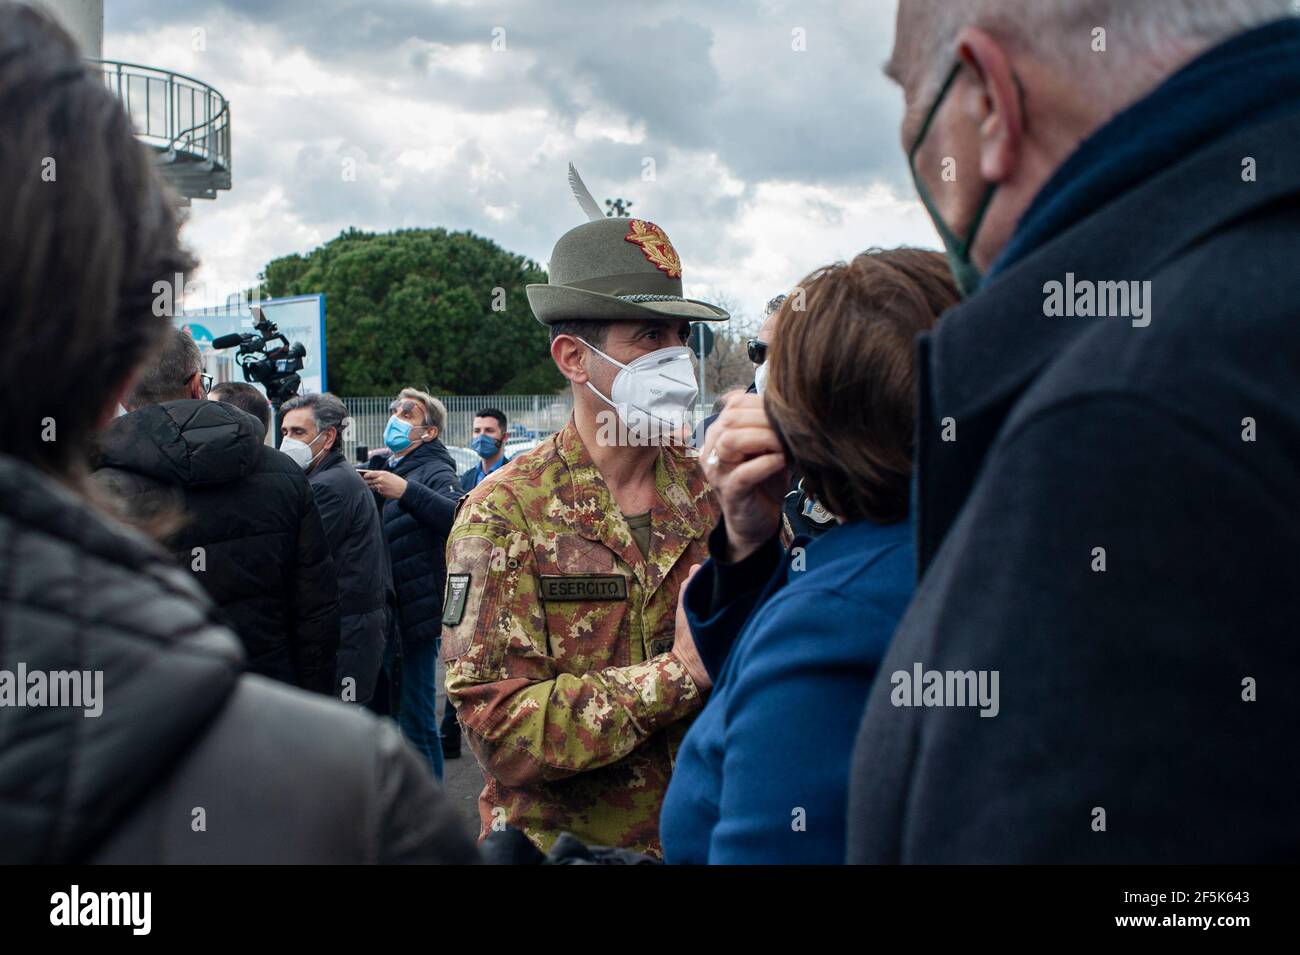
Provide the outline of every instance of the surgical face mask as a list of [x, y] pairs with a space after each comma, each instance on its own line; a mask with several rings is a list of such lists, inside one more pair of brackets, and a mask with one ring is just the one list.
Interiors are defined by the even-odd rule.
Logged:
[[916, 158], [927, 133], [948, 93], [955, 82], [964, 63], [958, 61], [951, 70], [926, 117], [908, 157], [910, 171], [921, 202], [932, 220], [943, 242], [950, 271], [963, 298], [967, 298], [977, 291], [984, 277], [971, 259], [971, 250], [976, 236], [997, 189], [995, 184], [988, 184], [980, 201], [966, 237], [961, 239], [950, 228], [939, 213], [937, 206], [916, 169]]
[[302, 470], [308, 471], [314, 462], [315, 456], [311, 448], [324, 434], [320, 432], [309, 444], [291, 437], [284, 437], [281, 442], [280, 450], [287, 455], [299, 465]]
[[470, 446], [480, 457], [486, 459], [495, 455], [500, 446], [499, 442], [491, 436], [486, 434], [480, 434], [473, 439]]
[[384, 432], [384, 444], [394, 453], [400, 453], [410, 447], [412, 443], [410, 436], [412, 429], [411, 424], [393, 415], [389, 419]]
[[612, 384], [610, 397], [606, 397], [588, 380], [587, 387], [602, 400], [614, 407], [629, 431], [642, 435], [669, 435], [684, 425], [698, 395], [698, 388], [690, 349], [684, 345], [655, 350], [626, 365], [610, 357], [584, 340], [578, 339], [596, 354], [620, 369]]
[[755, 372], [754, 381], [756, 392], [760, 395], [764, 394], [768, 378], [769, 364], [765, 360], [763, 364], [758, 365]]

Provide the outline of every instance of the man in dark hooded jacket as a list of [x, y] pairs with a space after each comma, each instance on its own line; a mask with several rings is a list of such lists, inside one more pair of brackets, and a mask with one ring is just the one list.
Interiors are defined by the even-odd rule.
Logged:
[[143, 372], [127, 402], [130, 413], [114, 420], [102, 433], [95, 479], [122, 502], [129, 516], [138, 520], [179, 522], [165, 542], [182, 564], [191, 570], [224, 612], [245, 646], [249, 671], [333, 696], [340, 625], [335, 572], [317, 507], [305, 475], [291, 459], [265, 444], [261, 422], [230, 405], [205, 400], [201, 356], [188, 332], [174, 331], [157, 361]]

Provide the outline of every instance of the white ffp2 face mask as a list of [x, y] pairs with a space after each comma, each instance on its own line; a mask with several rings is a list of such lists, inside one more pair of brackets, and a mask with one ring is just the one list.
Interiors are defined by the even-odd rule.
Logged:
[[310, 444], [291, 437], [286, 437], [281, 440], [280, 451], [290, 457], [304, 471], [308, 471], [313, 463], [315, 456], [310, 446], [322, 436], [318, 434]]
[[690, 349], [684, 345], [655, 350], [626, 365], [610, 357], [584, 340], [578, 339], [594, 352], [620, 369], [612, 385], [609, 398], [599, 392], [589, 380], [586, 384], [591, 391], [616, 410], [629, 431], [641, 434], [673, 434], [684, 425], [689, 427], [689, 416], [698, 395], [698, 387]]
[[757, 366], [754, 379], [756, 393], [760, 396], [764, 394], [767, 385], [769, 366], [766, 360], [765, 362]]

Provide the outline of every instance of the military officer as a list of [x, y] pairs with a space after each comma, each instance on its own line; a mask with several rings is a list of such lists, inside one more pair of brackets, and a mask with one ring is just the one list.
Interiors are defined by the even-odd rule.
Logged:
[[487, 780], [479, 803], [482, 836], [511, 824], [545, 851], [566, 830], [589, 844], [623, 847], [659, 856], [658, 817], [678, 745], [709, 687], [709, 677], [688, 635], [674, 640], [678, 593], [691, 568], [707, 557], [706, 539], [720, 513], [694, 452], [683, 441], [697, 388], [687, 340], [691, 321], [726, 321], [726, 311], [682, 296], [681, 261], [663, 229], [647, 220], [597, 217], [598, 213], [559, 239], [550, 260], [549, 283], [526, 289], [535, 317], [550, 328], [551, 356], [574, 390], [574, 413], [564, 428], [477, 486], [463, 502], [448, 540], [443, 655], [447, 662], [447, 691]]

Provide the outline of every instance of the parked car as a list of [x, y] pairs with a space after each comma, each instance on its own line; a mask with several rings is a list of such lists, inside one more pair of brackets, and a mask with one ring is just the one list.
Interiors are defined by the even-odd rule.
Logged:
[[536, 437], [531, 438], [512, 438], [506, 441], [505, 446], [505, 452], [507, 456], [512, 459], [520, 454], [527, 452], [537, 447], [540, 442]]
[[478, 463], [479, 457], [476, 452], [469, 448], [463, 447], [449, 447], [447, 449], [455, 462], [458, 475], [474, 466]]

